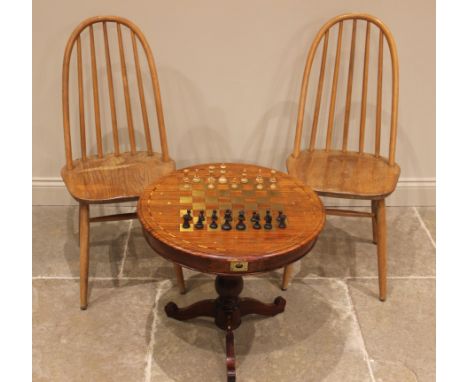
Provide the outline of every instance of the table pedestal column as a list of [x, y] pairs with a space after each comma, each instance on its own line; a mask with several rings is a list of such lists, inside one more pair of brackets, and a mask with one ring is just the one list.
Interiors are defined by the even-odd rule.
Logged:
[[184, 308], [180, 308], [173, 302], [169, 302], [165, 307], [165, 311], [168, 317], [183, 321], [201, 316], [213, 317], [217, 326], [226, 331], [226, 353], [227, 381], [232, 382], [236, 380], [235, 363], [234, 340], [233, 330], [239, 327], [241, 323], [241, 317], [248, 314], [257, 314], [265, 316], [273, 316], [284, 311], [286, 302], [284, 298], [280, 296], [276, 297], [273, 303], [269, 304], [264, 303], [252, 298], [240, 298], [239, 296], [243, 288], [243, 280], [241, 276], [217, 276], [215, 282], [215, 287], [219, 297], [216, 299], [202, 300]]

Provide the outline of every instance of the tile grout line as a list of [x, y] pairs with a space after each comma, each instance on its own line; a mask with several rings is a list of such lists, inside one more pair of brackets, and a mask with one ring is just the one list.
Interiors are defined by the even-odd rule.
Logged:
[[158, 319], [158, 315], [157, 308], [158, 310], [159, 301], [165, 285], [170, 283], [170, 280], [165, 280], [158, 284], [158, 285], [154, 302], [153, 313], [153, 319], [151, 329], [150, 337], [150, 341], [148, 345], [146, 356], [146, 363], [144, 375], [144, 382], [150, 382], [152, 374], [152, 361], [154, 349], [156, 328]]
[[133, 220], [130, 220], [127, 237], [126, 240], [125, 244], [123, 257], [121, 265], [118, 276], [117, 277], [119, 280], [122, 279], [124, 270], [125, 263], [127, 256], [129, 240], [130, 240], [131, 232], [133, 225]]
[[434, 248], [436, 248], [436, 244], [433, 239], [431, 234], [423, 220], [419, 212], [416, 207], [413, 207], [413, 209], [421, 225], [421, 226], [426, 233], [430, 240]]
[[376, 382], [371, 365], [371, 360], [369, 357], [369, 355], [365, 344], [364, 337], [362, 333], [362, 329], [358, 319], [356, 311], [353, 303], [352, 300], [347, 282], [345, 280], [344, 285], [348, 302], [350, 309], [352, 313], [353, 320], [357, 326], [358, 329], [360, 334], [364, 356], [372, 382]]
[[[120, 280], [131, 281], [133, 280], [138, 281], [165, 281], [164, 279], [155, 277], [137, 276], [130, 276], [112, 277], [89, 277], [89, 280], [106, 281], [116, 281]], [[307, 276], [297, 279], [302, 280], [331, 280], [340, 281], [355, 280], [378, 279], [378, 276], [360, 276], [352, 277], [348, 276], [344, 277], [333, 277], [311, 276]], [[80, 276], [32, 276], [32, 280], [79, 280]], [[425, 276], [409, 275], [411, 276], [388, 276], [387, 279], [393, 279], [397, 280], [404, 279], [434, 279], [437, 277], [429, 275]], [[248, 280], [278, 280], [275, 278], [264, 278], [252, 276]], [[209, 277], [203, 276], [204, 279], [210, 279]]]

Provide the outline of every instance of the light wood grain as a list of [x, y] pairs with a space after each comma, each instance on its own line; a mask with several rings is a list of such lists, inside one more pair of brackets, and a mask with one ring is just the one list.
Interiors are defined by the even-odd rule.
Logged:
[[[82, 310], [87, 308], [89, 255], [89, 223], [136, 218], [134, 213], [111, 215], [89, 218], [89, 204], [120, 202], [138, 199], [145, 186], [175, 169], [175, 163], [169, 156], [155, 63], [149, 46], [143, 34], [135, 24], [124, 18], [113, 16], [97, 16], [85, 20], [74, 29], [65, 47], [62, 76], [62, 102], [66, 165], [62, 168], [61, 175], [68, 190], [73, 197], [80, 202], [80, 296]], [[109, 38], [108, 24], [117, 25], [117, 36], [126, 112], [126, 120], [130, 143], [130, 152], [124, 152], [120, 147], [117, 115]], [[130, 31], [143, 116], [143, 125], [147, 151], [138, 150], [135, 134], [135, 125], [133, 120], [123, 37], [122, 25]], [[113, 152], [105, 154], [102, 139], [102, 126], [100, 104], [98, 58], [94, 39], [101, 24], [105, 51], [105, 64], [112, 124]], [[93, 88], [94, 116], [96, 133], [97, 153], [87, 152], [86, 139], [86, 119], [84, 81], [84, 66], [82, 60], [82, 34], [88, 32], [90, 44], [91, 74]], [[158, 130], [161, 142], [162, 153], [155, 153], [152, 149], [147, 107], [143, 91], [143, 81], [138, 54], [138, 43], [142, 46], [148, 65], [155, 98], [154, 107], [156, 109]], [[73, 159], [71, 136], [69, 84], [71, 55], [76, 47], [79, 101], [79, 119], [81, 158]], [[182, 271], [178, 265], [175, 267], [181, 290], [184, 290]]]
[[351, 107], [352, 91], [353, 80], [354, 68], [355, 55], [356, 37], [356, 32], [357, 20], [353, 20], [350, 54], [348, 72], [345, 112], [343, 134], [342, 151], [347, 151], [348, 140], [349, 132], [349, 123]]
[[109, 41], [108, 36], [107, 25], [105, 21], [101, 24], [103, 24], [103, 32], [105, 48], [106, 60], [106, 68], [108, 84], [109, 94], [109, 100], [111, 112], [112, 126], [113, 137], [114, 149], [114, 155], [118, 156], [120, 154], [119, 141], [119, 137], [118, 133], [116, 112], [115, 99], [114, 89], [113, 82], [112, 67], [110, 55]]
[[128, 130], [130, 145], [130, 151], [133, 155], [136, 151], [135, 135], [133, 123], [133, 117], [130, 98], [127, 71], [126, 63], [125, 58], [125, 52], [123, 46], [121, 24], [117, 22], [118, 42], [121, 67], [122, 81], [124, 90], [124, 94], [126, 113]]
[[332, 138], [334, 123], [335, 105], [336, 101], [337, 89], [339, 73], [341, 53], [341, 49], [343, 29], [343, 22], [340, 22], [336, 50], [334, 71], [333, 78], [332, 89], [330, 102], [329, 113], [328, 125], [326, 139], [326, 151], [330, 150]]
[[85, 122], [84, 99], [83, 79], [82, 56], [81, 39], [79, 35], [76, 42], [77, 44], [77, 63], [78, 75], [79, 101], [79, 112], [80, 134], [80, 140], [81, 148], [82, 160], [87, 160], [86, 137]]
[[378, 199], [386, 196], [393, 192], [397, 184], [401, 168], [396, 164], [392, 166], [385, 158], [377, 158], [372, 154], [349, 152], [344, 153], [340, 150], [327, 151], [323, 150], [315, 150], [311, 152], [303, 150], [297, 158], [290, 156], [287, 162], [288, 172], [304, 182], [321, 195], [357, 199]]
[[[353, 199], [366, 199], [372, 201], [372, 212], [358, 214], [364, 217], [371, 217], [373, 225], [373, 236], [378, 248], [378, 260], [380, 299], [384, 300], [386, 296], [386, 253], [385, 198], [395, 190], [401, 170], [395, 161], [398, 109], [399, 75], [398, 60], [395, 42], [390, 31], [381, 20], [371, 15], [360, 13], [351, 13], [335, 17], [324, 24], [317, 34], [310, 47], [304, 71], [299, 102], [295, 139], [292, 153], [287, 160], [288, 172], [308, 185], [320, 195], [324, 196]], [[317, 48], [323, 40], [324, 51], [328, 42], [328, 37], [332, 29], [338, 25], [337, 49], [335, 59], [334, 75], [332, 80], [329, 116], [325, 147], [318, 147], [316, 140], [320, 126], [319, 119], [322, 93], [324, 85], [324, 58], [323, 54], [318, 80], [310, 144], [308, 149], [301, 150], [304, 116], [311, 71]], [[332, 147], [336, 93], [340, 83], [338, 79], [342, 29], [345, 22], [352, 23], [351, 47], [347, 75], [343, 133], [340, 149]], [[377, 90], [374, 153], [365, 152], [366, 121], [368, 117], [368, 95], [369, 67], [374, 64], [370, 59], [371, 27], [379, 30], [379, 43], [377, 59]], [[365, 38], [363, 50], [362, 78], [360, 106], [359, 137], [358, 152], [348, 150], [351, 125], [352, 88], [355, 73], [359, 73], [355, 60], [357, 49], [356, 39], [358, 25], [365, 26]], [[381, 155], [382, 133], [382, 116], [387, 105], [383, 105], [382, 86], [384, 75], [384, 45], [388, 47], [390, 55], [390, 62], [388, 66], [391, 76], [390, 133], [388, 158]], [[348, 211], [332, 209], [327, 213], [344, 216], [359, 216]], [[287, 285], [290, 273], [285, 269], [283, 285]]]
[[85, 203], [80, 203], [79, 210], [79, 221], [80, 243], [80, 306], [82, 310], [86, 309], [88, 304], [88, 284], [89, 262], [89, 205]]
[[99, 89], [97, 71], [96, 58], [96, 54], [94, 38], [94, 34], [93, 25], [89, 25], [90, 40], [90, 44], [91, 62], [92, 68], [93, 90], [94, 107], [95, 119], [96, 139], [98, 152], [98, 157], [102, 159], [103, 153], [102, 137], [101, 126], [100, 108], [99, 99]]

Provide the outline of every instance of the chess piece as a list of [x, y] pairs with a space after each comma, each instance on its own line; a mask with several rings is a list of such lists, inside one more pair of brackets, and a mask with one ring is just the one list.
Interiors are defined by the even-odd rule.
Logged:
[[253, 211], [252, 216], [250, 220], [251, 222], [255, 222], [256, 220], [256, 215], [257, 215], [256, 211]]
[[245, 217], [244, 211], [239, 211], [238, 220], [238, 222], [236, 226], [236, 229], [242, 231], [246, 229], [246, 226], [244, 222], [246, 218]]
[[252, 217], [251, 220], [254, 224], [253, 223], [253, 228], [257, 230], [260, 229], [261, 229], [260, 219], [261, 219], [259, 214], [255, 212], [254, 212]]
[[182, 226], [185, 230], [186, 229], [190, 228], [190, 221], [193, 219], [191, 215], [191, 210], [189, 209], [188, 208], [186, 214], [183, 215], [183, 219], [184, 221]]
[[271, 170], [271, 175], [269, 179], [270, 183], [270, 189], [276, 189], [277, 187], [276, 182], [277, 184], [276, 172], [275, 170]]
[[242, 172], [241, 178], [240, 181], [243, 185], [244, 184], [248, 183], [247, 173], [245, 167]]
[[210, 166], [209, 169], [209, 176], [207, 180], [208, 184], [207, 188], [208, 187], [210, 189], [214, 189], [215, 187], [216, 180], [213, 175], [214, 171], [214, 166]]
[[235, 177], [233, 178], [232, 179], [231, 184], [231, 188], [233, 189], [237, 189], [238, 187], [238, 182], [236, 177]]
[[281, 211], [279, 211], [278, 216], [276, 219], [277, 220], [279, 224], [278, 227], [282, 229], [286, 228], [286, 223], [285, 223], [287, 216]]
[[256, 178], [256, 184], [257, 182], [256, 188], [260, 190], [263, 189], [263, 183], [264, 181], [261, 173], [261, 169], [259, 169], [258, 174]]
[[228, 209], [228, 210], [225, 211], [224, 217], [225, 221], [222, 226], [221, 225], [222, 230], [231, 230], [232, 228], [231, 224], [230, 223], [232, 220], [232, 211]]
[[184, 169], [183, 172], [184, 174], [183, 179], [184, 185], [184, 189], [189, 189], [190, 187], [190, 180], [188, 176], [189, 172], [189, 170], [188, 169]]
[[267, 210], [264, 219], [265, 220], [264, 229], [269, 230], [273, 229], [272, 228], [272, 217], [269, 210]]
[[220, 167], [220, 171], [221, 175], [218, 179], [218, 182], [221, 184], [226, 184], [228, 180], [227, 179], [225, 175], [226, 173], [226, 167], [223, 163]]
[[204, 228], [203, 222], [205, 221], [204, 211], [202, 210], [201, 210], [198, 217], [197, 222], [194, 227], [199, 230]]
[[195, 169], [195, 173], [193, 178], [192, 181], [194, 183], [199, 183], [201, 180], [198, 173], [198, 169]]
[[211, 220], [210, 227], [212, 229], [216, 229], [218, 227], [217, 220], [218, 220], [217, 211], [215, 210], [214, 209], [211, 216]]

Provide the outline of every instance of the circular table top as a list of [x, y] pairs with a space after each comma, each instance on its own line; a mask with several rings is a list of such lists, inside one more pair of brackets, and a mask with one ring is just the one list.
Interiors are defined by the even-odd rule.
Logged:
[[[255, 165], [209, 163], [178, 170], [160, 178], [144, 190], [138, 202], [138, 214], [147, 241], [156, 252], [171, 261], [202, 272], [227, 275], [263, 272], [280, 268], [297, 260], [310, 251], [325, 223], [325, 213], [323, 205], [317, 194], [300, 181], [284, 173]], [[228, 209], [232, 210], [232, 230], [226, 231], [221, 229], [224, 213]], [[182, 228], [183, 216], [188, 209], [192, 210], [193, 220], [189, 229]], [[250, 219], [254, 210], [260, 214], [262, 229], [255, 230]], [[195, 229], [194, 225], [201, 210], [205, 211], [206, 220], [203, 229]], [[245, 221], [246, 229], [242, 231], [237, 230], [238, 214], [241, 210], [245, 212]], [[214, 209], [218, 212], [218, 229], [213, 230], [209, 228], [211, 214]], [[269, 230], [264, 229], [266, 210], [269, 210], [273, 219], [273, 228]], [[277, 219], [280, 210], [286, 215], [286, 228], [280, 228]]]

